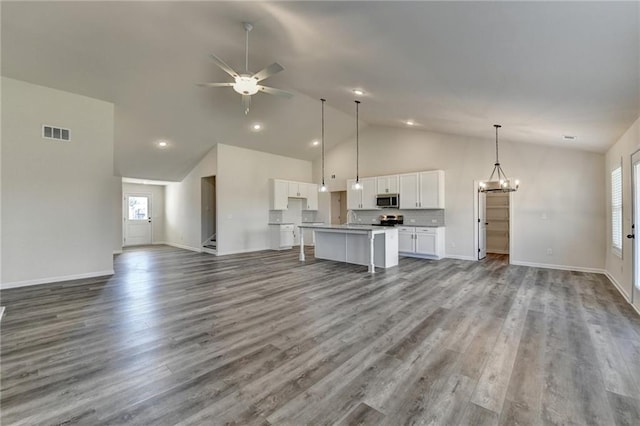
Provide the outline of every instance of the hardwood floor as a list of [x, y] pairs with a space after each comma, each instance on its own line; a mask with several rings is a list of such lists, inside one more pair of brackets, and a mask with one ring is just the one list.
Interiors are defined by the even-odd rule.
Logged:
[[110, 278], [58, 283], [1, 291], [2, 305], [7, 307], [1, 326], [1, 420], [3, 425], [78, 424], [188, 425], [193, 424], [359, 424], [512, 425], [557, 424], [640, 425], [640, 318], [603, 275], [510, 266], [502, 256], [479, 262], [446, 259], [439, 261], [401, 258], [400, 266], [369, 275], [364, 267], [313, 259], [311, 251], [306, 263], [299, 263], [296, 251], [271, 251], [219, 257], [160, 246], [126, 250], [115, 259], [116, 274]]

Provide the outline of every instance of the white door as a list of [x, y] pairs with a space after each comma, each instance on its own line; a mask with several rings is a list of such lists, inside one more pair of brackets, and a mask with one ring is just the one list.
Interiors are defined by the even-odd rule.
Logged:
[[123, 246], [142, 245], [151, 244], [152, 240], [151, 219], [151, 199], [150, 195], [140, 194], [126, 194], [125, 198], [124, 213], [125, 231], [124, 242]]
[[486, 215], [486, 193], [478, 192], [478, 260], [484, 259], [486, 256], [486, 228], [487, 224]]
[[631, 300], [633, 305], [640, 310], [640, 235], [636, 232], [636, 228], [640, 225], [640, 152], [637, 152], [632, 155], [632, 184], [633, 206], [632, 226], [631, 233], [626, 236], [633, 239], [633, 283], [631, 291]]

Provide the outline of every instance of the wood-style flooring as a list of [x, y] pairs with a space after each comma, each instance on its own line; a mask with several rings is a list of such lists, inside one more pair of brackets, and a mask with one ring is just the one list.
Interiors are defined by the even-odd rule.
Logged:
[[88, 425], [331, 424], [535, 425], [542, 424], [640, 425], [640, 318], [603, 275], [507, 265], [502, 256], [479, 262], [446, 259], [439, 261], [401, 258], [400, 266], [369, 275], [365, 267], [314, 259], [311, 251], [305, 264], [298, 261], [297, 251], [269, 251], [218, 257], [162, 246], [128, 249], [115, 258], [115, 276], [4, 290], [0, 295], [7, 310], [1, 324], [1, 425], [84, 424]]

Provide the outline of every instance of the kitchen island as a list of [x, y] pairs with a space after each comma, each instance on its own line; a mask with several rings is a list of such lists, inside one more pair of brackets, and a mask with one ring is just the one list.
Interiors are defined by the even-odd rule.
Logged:
[[[331, 260], [368, 266], [368, 272], [375, 273], [375, 267], [388, 268], [398, 265], [398, 230], [393, 227], [362, 225], [331, 225], [303, 224], [298, 228], [312, 230], [315, 235], [315, 247], [314, 256], [319, 259]], [[303, 234], [301, 231], [299, 261], [305, 261]]]

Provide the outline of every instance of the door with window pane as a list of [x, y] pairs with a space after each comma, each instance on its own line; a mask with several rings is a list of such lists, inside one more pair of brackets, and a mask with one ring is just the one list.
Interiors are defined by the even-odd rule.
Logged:
[[124, 226], [125, 232], [123, 245], [126, 246], [151, 244], [152, 240], [151, 207], [151, 197], [147, 194], [127, 194], [124, 198]]
[[632, 228], [627, 236], [632, 239], [633, 273], [633, 282], [631, 290], [631, 301], [636, 308], [640, 311], [640, 236], [636, 231], [637, 227], [640, 223], [640, 152], [637, 152], [632, 155], [632, 193], [633, 199]]

